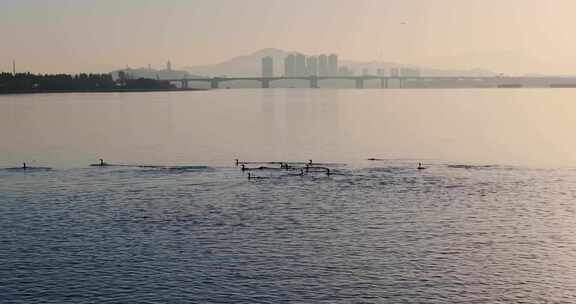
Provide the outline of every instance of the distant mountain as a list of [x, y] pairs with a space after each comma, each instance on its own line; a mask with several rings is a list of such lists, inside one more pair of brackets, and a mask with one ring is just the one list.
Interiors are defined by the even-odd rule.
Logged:
[[290, 52], [278, 49], [271, 48], [263, 49], [248, 55], [236, 57], [220, 63], [214, 64], [189, 67], [185, 67], [184, 69], [192, 73], [208, 76], [261, 76], [261, 60], [263, 57], [270, 56], [274, 59], [274, 66], [275, 74], [278, 75], [282, 74], [284, 70], [283, 65], [284, 58], [289, 54], [293, 54], [297, 52]]
[[[280, 76], [284, 74], [284, 59], [287, 55], [297, 53], [297, 52], [271, 48], [260, 50], [248, 55], [236, 57], [220, 63], [215, 64], [187, 67], [182, 69], [194, 74], [213, 77], [218, 76], [226, 76], [230, 77], [241, 76], [261, 76], [261, 58], [268, 56], [274, 58], [274, 71], [275, 75]], [[384, 69], [387, 71], [392, 68], [415, 68], [420, 69], [422, 75], [431, 76], [494, 76], [498, 74], [488, 70], [479, 69], [461, 70], [449, 70], [429, 68], [390, 62], [369, 61], [367, 62], [353, 61], [340, 59], [339, 65], [348, 67], [354, 71], [356, 75], [361, 75], [365, 69], [371, 74], [376, 74], [376, 69]]]

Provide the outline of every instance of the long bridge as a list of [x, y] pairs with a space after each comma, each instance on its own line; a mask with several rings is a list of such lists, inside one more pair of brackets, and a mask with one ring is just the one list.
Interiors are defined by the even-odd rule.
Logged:
[[218, 89], [221, 83], [233, 81], [253, 81], [260, 82], [262, 88], [270, 88], [270, 82], [284, 80], [298, 80], [309, 81], [309, 88], [319, 88], [319, 82], [323, 80], [349, 80], [355, 82], [355, 87], [359, 89], [364, 88], [365, 81], [376, 80], [380, 80], [380, 88], [389, 88], [392, 81], [400, 88], [405, 88], [408, 81], [421, 82], [426, 82], [441, 81], [457, 83], [463, 81], [471, 81], [486, 85], [497, 87], [520, 87], [530, 83], [537, 83], [544, 87], [576, 87], [576, 77], [509, 77], [501, 76], [485, 77], [463, 76], [386, 76], [364, 75], [362, 76], [307, 76], [285, 77], [208, 77], [200, 78], [196, 77], [175, 79], [165, 79], [165, 81], [180, 83], [182, 88], [189, 88], [189, 82], [205, 82], [209, 83], [212, 89]]

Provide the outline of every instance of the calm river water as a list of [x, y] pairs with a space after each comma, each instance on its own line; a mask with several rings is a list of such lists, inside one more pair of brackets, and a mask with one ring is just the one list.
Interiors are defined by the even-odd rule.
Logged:
[[[223, 90], [206, 92], [9, 95], [0, 96], [0, 303], [576, 303], [576, 126], [576, 90], [327, 90], [289, 89], [285, 90]], [[234, 166], [234, 158], [249, 162], [248, 168], [269, 167], [249, 172], [259, 179], [247, 180], [248, 173]], [[123, 166], [89, 167], [100, 159]], [[281, 170], [273, 161], [291, 162], [292, 170]], [[310, 158], [315, 165], [307, 172], [299, 171]], [[415, 170], [420, 161], [428, 169]], [[19, 170], [22, 161], [32, 168]]]

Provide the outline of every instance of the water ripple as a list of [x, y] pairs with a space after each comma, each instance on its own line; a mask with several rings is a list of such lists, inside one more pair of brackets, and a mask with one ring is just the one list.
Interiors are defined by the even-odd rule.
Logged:
[[432, 164], [424, 173], [402, 164], [379, 164], [365, 168], [337, 167], [342, 175], [330, 176], [315, 173], [301, 177], [278, 172], [261, 173], [270, 179], [251, 181], [237, 169], [216, 167], [71, 169], [26, 173], [0, 171], [0, 297], [2, 303], [285, 303], [465, 303], [542, 302], [571, 303], [576, 301], [576, 228], [573, 224], [576, 192], [576, 172], [568, 170], [505, 170], [495, 167], [457, 167]]

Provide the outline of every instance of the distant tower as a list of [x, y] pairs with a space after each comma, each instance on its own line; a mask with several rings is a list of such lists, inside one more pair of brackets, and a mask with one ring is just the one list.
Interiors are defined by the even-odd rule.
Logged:
[[125, 85], [127, 78], [127, 73], [124, 71], [119, 71], [118, 74], [118, 78], [121, 84], [124, 85]]
[[272, 57], [268, 56], [262, 58], [262, 65], [261, 63], [262, 69], [262, 77], [274, 77], [274, 62]]
[[314, 56], [311, 56], [307, 58], [306, 70], [307, 70], [309, 76], [318, 76], [318, 57]]
[[328, 58], [328, 75], [331, 76], [336, 76], [338, 73], [338, 56], [335, 54], [331, 54]]
[[306, 76], [307, 72], [306, 71], [306, 57], [302, 54], [296, 54], [295, 56], [294, 69], [294, 76]]
[[172, 68], [171, 61], [168, 61], [166, 65], [166, 70], [168, 71], [172, 71]]
[[318, 68], [319, 76], [328, 76], [328, 57], [325, 55], [323, 54], [318, 57]]
[[16, 75], [16, 67], [15, 60], [13, 60], [12, 65], [12, 69], [13, 75]]
[[295, 75], [295, 57], [293, 54], [289, 54], [291, 55], [286, 56], [284, 62], [285, 69], [285, 73], [284, 76], [287, 77], [294, 77]]

